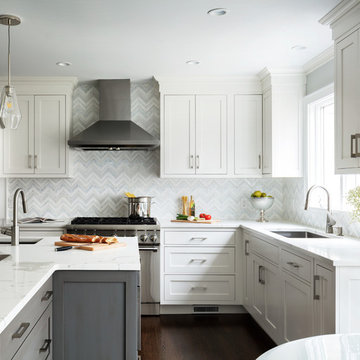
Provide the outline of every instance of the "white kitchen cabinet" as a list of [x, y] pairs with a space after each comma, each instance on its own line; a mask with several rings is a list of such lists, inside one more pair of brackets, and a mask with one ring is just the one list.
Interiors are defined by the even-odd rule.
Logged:
[[47, 80], [40, 78], [22, 79], [14, 80], [14, 85], [18, 93], [19, 104], [22, 115], [22, 119], [17, 130], [5, 129], [1, 135], [3, 139], [3, 162], [2, 176], [9, 177], [70, 177], [70, 156], [67, 142], [70, 132], [70, 127], [72, 96], [72, 91], [75, 81], [71, 78], [51, 78]]
[[336, 116], [336, 123], [335, 149], [336, 147], [335, 162], [337, 173], [351, 173], [353, 169], [360, 169], [360, 161], [358, 157], [352, 157], [355, 152], [360, 152], [360, 139], [352, 140], [355, 135], [360, 133], [360, 125], [359, 121], [360, 105], [359, 99], [360, 93], [360, 30], [357, 30], [346, 37], [335, 45], [336, 57], [336, 84], [335, 88]]
[[284, 299], [284, 338], [286, 341], [290, 341], [314, 335], [313, 324], [313, 306], [312, 289], [311, 285], [303, 282], [291, 275], [283, 273], [284, 281], [283, 285]]
[[165, 115], [164, 132], [165, 134], [163, 144], [165, 156], [165, 175], [195, 174], [195, 100], [194, 96], [189, 96], [183, 95], [179, 96], [167, 95], [164, 101], [164, 109]]
[[227, 168], [227, 127], [226, 96], [208, 95], [166, 95], [164, 101], [164, 161], [165, 165], [164, 172], [165, 175], [214, 175], [226, 174]]
[[196, 117], [196, 149], [195, 154], [196, 174], [203, 175], [225, 175], [227, 171], [227, 98], [223, 95], [195, 95]]
[[242, 294], [241, 259], [239, 241], [236, 241], [237, 231], [233, 229], [220, 229], [214, 228], [198, 229], [181, 227], [183, 228], [171, 228], [163, 229], [161, 235], [164, 240], [161, 246], [161, 305], [188, 305], [188, 306], [209, 304], [214, 305], [240, 305]]
[[332, 36], [335, 43], [335, 149], [335, 172], [339, 174], [351, 174], [360, 172], [360, 125], [359, 121], [360, 105], [359, 99], [360, 95], [360, 3], [357, 1], [349, 1], [345, 0], [340, 3], [320, 20], [323, 25], [330, 25], [332, 32]]
[[262, 95], [234, 95], [234, 171], [235, 175], [261, 175], [262, 169]]
[[333, 270], [323, 266], [323, 265], [316, 263], [314, 271], [314, 295], [315, 333], [319, 335], [335, 333], [335, 275]]
[[262, 171], [264, 175], [275, 177], [302, 177], [302, 147], [303, 135], [302, 112], [302, 100], [305, 93], [305, 77], [303, 73], [289, 72], [275, 72], [264, 69], [259, 75], [262, 83], [263, 91], [263, 154]]

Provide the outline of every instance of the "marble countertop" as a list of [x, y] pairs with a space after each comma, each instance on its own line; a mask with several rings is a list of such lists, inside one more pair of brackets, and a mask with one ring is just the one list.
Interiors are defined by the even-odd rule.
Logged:
[[202, 228], [200, 229], [209, 228], [235, 228], [233, 229], [239, 228], [243, 221], [241, 220], [219, 220], [218, 222], [210, 223], [195, 223], [177, 222], [173, 222], [172, 223], [170, 219], [161, 219], [160, 217], [159, 221], [161, 228], [188, 228], [195, 229]]
[[36, 244], [30, 245], [21, 245], [17, 247], [13, 247], [5, 244], [0, 245], [0, 254], [9, 254], [11, 255], [0, 262], [0, 334], [41, 287], [52, 275], [57, 270], [140, 270], [140, 262], [138, 246], [138, 242], [136, 237], [129, 237], [118, 239], [126, 242], [127, 246], [101, 251], [88, 251], [73, 249], [67, 251], [57, 252], [54, 251], [54, 242], [58, 240], [58, 237], [46, 237]]

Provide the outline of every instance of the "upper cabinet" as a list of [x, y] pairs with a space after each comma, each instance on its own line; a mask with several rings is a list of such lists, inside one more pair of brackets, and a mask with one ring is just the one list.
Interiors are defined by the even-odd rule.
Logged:
[[159, 79], [161, 98], [161, 177], [261, 177], [262, 149], [262, 99], [260, 81], [255, 77], [242, 80], [237, 79], [233, 80], [225, 79], [217, 81], [209, 80], [191, 80], [187, 81]]
[[0, 137], [3, 143], [2, 174], [6, 177], [69, 177], [69, 149], [66, 143], [69, 137], [71, 113], [72, 93], [75, 82], [74, 78], [54, 78], [48, 79], [34, 78], [14, 81], [14, 86], [17, 90], [22, 119], [19, 126], [16, 130], [7, 129], [1, 130]]
[[303, 149], [302, 145], [303, 139], [303, 121], [302, 102], [305, 92], [305, 75], [300, 72], [277, 72], [264, 69], [259, 75], [262, 83], [263, 95], [263, 151], [262, 172], [264, 176], [283, 177], [301, 177], [303, 174], [303, 160], [302, 153]]
[[336, 135], [335, 139], [335, 169], [337, 174], [343, 174], [360, 173], [360, 122], [359, 120], [360, 108], [360, 1], [345, 1], [340, 2], [336, 7], [320, 20], [322, 24], [331, 25], [333, 36], [335, 43], [335, 131]]

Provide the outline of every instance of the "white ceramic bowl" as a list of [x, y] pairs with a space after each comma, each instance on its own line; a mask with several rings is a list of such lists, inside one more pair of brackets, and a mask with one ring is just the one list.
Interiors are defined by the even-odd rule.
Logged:
[[253, 207], [258, 210], [266, 210], [270, 208], [273, 205], [274, 199], [273, 197], [251, 197], [250, 200], [252, 204]]

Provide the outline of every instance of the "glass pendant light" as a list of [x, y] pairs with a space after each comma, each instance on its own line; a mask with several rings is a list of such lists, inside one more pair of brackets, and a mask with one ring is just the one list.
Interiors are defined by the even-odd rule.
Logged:
[[0, 107], [0, 125], [2, 129], [7, 128], [16, 129], [20, 122], [21, 118], [21, 114], [18, 103], [15, 89], [10, 84], [10, 27], [16, 25], [20, 24], [21, 20], [17, 17], [12, 15], [0, 15], [0, 24], [8, 26], [8, 83], [3, 89], [1, 94]]

